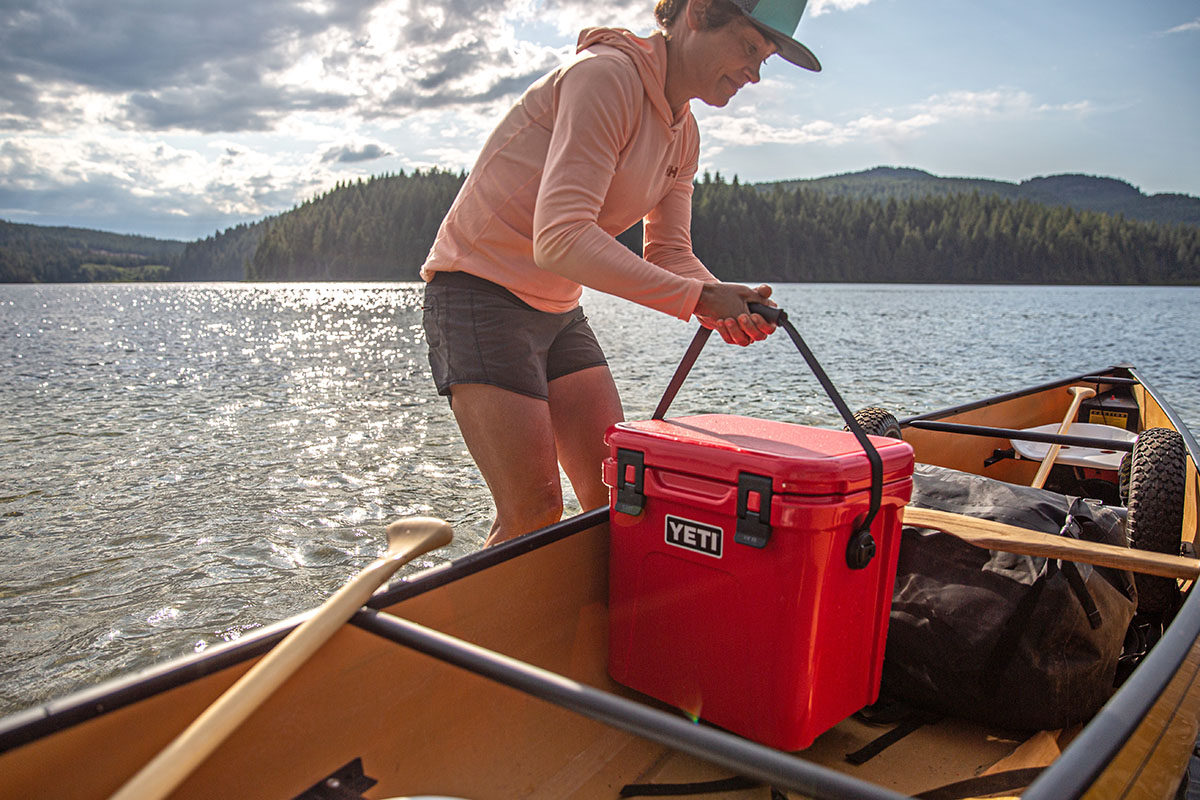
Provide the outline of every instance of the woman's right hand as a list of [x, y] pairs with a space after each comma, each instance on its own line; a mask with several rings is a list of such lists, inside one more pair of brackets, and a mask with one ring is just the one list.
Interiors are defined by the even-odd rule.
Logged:
[[771, 306], [775, 305], [769, 298], [772, 292], [771, 287], [765, 284], [753, 289], [743, 285], [730, 283], [705, 283], [694, 311], [702, 324], [717, 331], [727, 343], [745, 346], [754, 341], [761, 341], [774, 332], [775, 326], [759, 314], [749, 312], [748, 303], [755, 302]]

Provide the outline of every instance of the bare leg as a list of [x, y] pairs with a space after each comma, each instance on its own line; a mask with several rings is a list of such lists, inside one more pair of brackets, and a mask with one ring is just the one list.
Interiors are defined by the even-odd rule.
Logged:
[[496, 506], [497, 516], [485, 547], [557, 522], [562, 515], [562, 495], [549, 402], [484, 384], [459, 384], [452, 388], [452, 408], [468, 449], [486, 481]]
[[579, 371], [556, 379], [549, 384], [549, 407], [559, 461], [567, 475], [583, 510], [588, 510], [608, 504], [608, 490], [602, 480], [602, 462], [608, 454], [603, 436], [609, 426], [623, 420], [623, 413], [616, 386], [606, 365]]

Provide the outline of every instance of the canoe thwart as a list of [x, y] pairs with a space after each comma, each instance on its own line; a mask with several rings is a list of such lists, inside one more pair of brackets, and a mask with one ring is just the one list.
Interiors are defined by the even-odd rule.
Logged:
[[1200, 575], [1200, 560], [1079, 540], [1073, 538], [1024, 529], [1003, 523], [932, 509], [907, 506], [903, 512], [903, 525], [939, 530], [981, 548], [1048, 558], [1055, 558], [1170, 578], [1191, 580]]
[[1032, 429], [1018, 429], [967, 424], [942, 422], [934, 420], [911, 420], [903, 424], [907, 427], [930, 431], [1006, 439], [1013, 441], [1025, 441], [1067, 445], [1075, 447], [1118, 450], [1124, 452], [1130, 452], [1133, 448], [1133, 442], [1117, 439], [1054, 433]]

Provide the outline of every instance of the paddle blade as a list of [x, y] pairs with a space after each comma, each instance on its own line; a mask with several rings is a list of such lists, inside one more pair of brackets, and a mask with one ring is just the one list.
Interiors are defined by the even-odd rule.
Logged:
[[453, 537], [452, 527], [445, 521], [430, 517], [411, 517], [393, 522], [386, 529], [388, 544], [387, 557], [392, 559], [401, 558], [408, 560], [449, 544]]

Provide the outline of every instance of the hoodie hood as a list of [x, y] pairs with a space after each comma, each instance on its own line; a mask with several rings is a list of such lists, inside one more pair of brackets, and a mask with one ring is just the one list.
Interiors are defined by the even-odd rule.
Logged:
[[677, 114], [671, 109], [665, 95], [665, 88], [667, 57], [666, 52], [666, 39], [659, 31], [647, 37], [640, 37], [625, 29], [596, 27], [581, 30], [576, 51], [581, 52], [595, 45], [610, 46], [629, 56], [635, 65], [652, 105], [668, 125], [674, 125], [685, 116], [690, 107], [687, 103]]

